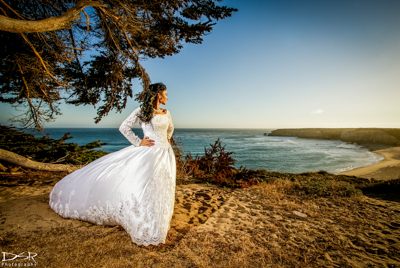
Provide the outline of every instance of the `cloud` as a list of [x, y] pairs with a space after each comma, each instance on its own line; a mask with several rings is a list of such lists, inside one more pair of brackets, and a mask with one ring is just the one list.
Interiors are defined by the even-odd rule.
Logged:
[[316, 114], [320, 114], [324, 112], [322, 109], [319, 109], [311, 112], [312, 115]]

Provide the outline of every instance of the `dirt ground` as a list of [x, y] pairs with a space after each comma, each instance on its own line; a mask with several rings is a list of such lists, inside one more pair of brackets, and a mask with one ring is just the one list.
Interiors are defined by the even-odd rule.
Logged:
[[[374, 198], [366, 196], [352, 197], [336, 197], [326, 198], [306, 195], [302, 196], [287, 194], [285, 190], [288, 186], [285, 182], [262, 183], [255, 187], [243, 189], [230, 189], [200, 184], [185, 184], [177, 185], [174, 213], [166, 243], [155, 246], [137, 246], [130, 239], [129, 235], [120, 227], [101, 226], [77, 220], [61, 218], [48, 206], [49, 194], [54, 184], [67, 174], [33, 171], [10, 175], [0, 174], [0, 250], [7, 260], [20, 254], [17, 259], [2, 262], [3, 266], [13, 263], [23, 263], [38, 267], [400, 267], [400, 201]], [[36, 256], [25, 260], [20, 256], [26, 256], [30, 252]]]

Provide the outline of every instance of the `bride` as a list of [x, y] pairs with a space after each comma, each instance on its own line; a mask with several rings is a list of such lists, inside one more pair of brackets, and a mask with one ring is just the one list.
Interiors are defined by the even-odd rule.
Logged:
[[[139, 95], [138, 100], [143, 103], [122, 123], [119, 130], [133, 145], [106, 155], [94, 161], [82, 168], [68, 175], [58, 182], [51, 191], [49, 204], [52, 209], [63, 218], [78, 219], [100, 225], [121, 225], [130, 236], [133, 242], [139, 245], [155, 245], [165, 242], [174, 208], [175, 194], [176, 166], [174, 153], [169, 142], [173, 133], [174, 127], [168, 110], [159, 108], [159, 105], [165, 105], [168, 100], [166, 86], [161, 83], [149, 85], [149, 89]], [[145, 137], [142, 140], [130, 130], [136, 123], [141, 125]]]

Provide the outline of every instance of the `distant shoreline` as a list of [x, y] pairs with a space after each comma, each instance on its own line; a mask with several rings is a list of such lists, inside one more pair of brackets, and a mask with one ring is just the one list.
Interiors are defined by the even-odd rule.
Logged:
[[294, 136], [300, 138], [336, 140], [340, 140], [346, 142], [355, 143], [366, 148], [370, 151], [377, 154], [382, 155], [385, 159], [375, 164], [343, 172], [338, 173], [335, 175], [343, 175], [356, 176], [366, 178], [372, 178], [380, 180], [385, 180], [400, 179], [400, 129], [372, 128], [302, 128], [300, 129], [278, 129], [271, 132], [268, 136]]
[[387, 128], [300, 128], [296, 129], [279, 129], [271, 131], [267, 136], [285, 136], [303, 138], [317, 139], [336, 140], [340, 140], [346, 142], [353, 142], [361, 145], [366, 144], [377, 144], [393, 146], [400, 146], [400, 129], [392, 128], [393, 129]]
[[384, 149], [371, 151], [383, 156], [385, 159], [375, 164], [364, 167], [362, 167], [347, 171], [336, 174], [337, 175], [344, 175], [361, 177], [370, 179], [373, 178], [379, 180], [391, 180], [400, 178], [400, 147], [391, 147]]

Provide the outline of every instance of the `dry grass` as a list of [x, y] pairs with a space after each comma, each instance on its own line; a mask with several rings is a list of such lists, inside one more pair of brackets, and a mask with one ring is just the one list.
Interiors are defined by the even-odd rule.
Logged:
[[[199, 185], [181, 185], [178, 189], [174, 218], [165, 244], [147, 247], [134, 245], [124, 229], [104, 226], [99, 226], [84, 222], [59, 218], [57, 227], [41, 228], [31, 231], [26, 230], [23, 224], [0, 231], [0, 251], [5, 252], [19, 253], [28, 251], [37, 253], [37, 267], [233, 267], [400, 267], [400, 205], [396, 202], [377, 200], [360, 195], [345, 197], [340, 196], [322, 197], [315, 195], [293, 194], [294, 184], [289, 180], [277, 180], [261, 183], [255, 187], [225, 191]], [[207, 201], [202, 199], [197, 201], [192, 198], [205, 195], [204, 193], [221, 195], [222, 202], [217, 211], [211, 214], [204, 224], [192, 224], [188, 220], [183, 227], [175, 228], [175, 221], [188, 203]], [[225, 214], [223, 226], [217, 224], [222, 210]], [[307, 218], [296, 217], [292, 211], [297, 211], [307, 214]], [[184, 195], [190, 186], [192, 193]], [[198, 228], [209, 223], [207, 229]], [[179, 204], [183, 199], [187, 204]]]

